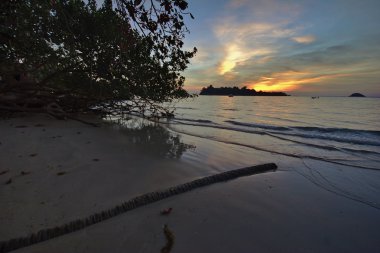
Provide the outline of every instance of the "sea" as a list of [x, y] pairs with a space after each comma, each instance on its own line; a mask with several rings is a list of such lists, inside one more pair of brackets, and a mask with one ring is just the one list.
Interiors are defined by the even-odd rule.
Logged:
[[[157, 189], [164, 189], [168, 185], [176, 185], [228, 171], [269, 163], [275, 163], [278, 168], [250, 176], [242, 177], [195, 190], [187, 195], [184, 206], [179, 204], [183, 196], [173, 197], [166, 207], [173, 207], [173, 215], [166, 220], [181, 240], [181, 227], [191, 232], [186, 247], [212, 244], [215, 251], [225, 251], [226, 246], [230, 251], [243, 252], [253, 251], [260, 252], [379, 252], [378, 230], [380, 225], [380, 98], [330, 97], [317, 98], [290, 96], [258, 97], [199, 96], [170, 105], [176, 108], [173, 118], [156, 121], [132, 117], [122, 118], [122, 124], [108, 124], [122, 132], [121, 140], [135, 148], [124, 150], [130, 153], [137, 149], [136, 159], [125, 165], [142, 172], [143, 178], [136, 181], [138, 185], [152, 185]], [[228, 242], [216, 250], [221, 238], [228, 238]], [[149, 162], [142, 166], [134, 165], [144, 159]], [[127, 183], [122, 187], [130, 187]], [[191, 221], [188, 225], [185, 220]]]
[[131, 138], [131, 142], [146, 155], [175, 160], [176, 175], [190, 175], [196, 178], [234, 169], [267, 163], [275, 163], [278, 168], [274, 174], [263, 180], [271, 180], [276, 178], [286, 185], [292, 185], [307, 182], [308, 187], [295, 187], [294, 189], [312, 190], [314, 186], [323, 192], [331, 193], [358, 203], [380, 210], [380, 98], [332, 97], [321, 97], [317, 98], [292, 96], [277, 97], [235, 96], [199, 96], [172, 104], [176, 109], [173, 118], [160, 120], [159, 122], [149, 122], [132, 117], [123, 119], [123, 131]]
[[283, 97], [227, 96], [198, 96], [198, 97], [182, 101], [176, 104], [175, 118], [171, 119], [167, 125], [172, 131], [209, 140], [241, 147], [242, 152], [248, 153], [253, 149], [272, 154], [279, 154], [285, 157], [291, 157], [325, 162], [337, 165], [346, 165], [360, 169], [380, 170], [380, 98], [332, 97], [322, 97], [318, 98], [290, 96]]

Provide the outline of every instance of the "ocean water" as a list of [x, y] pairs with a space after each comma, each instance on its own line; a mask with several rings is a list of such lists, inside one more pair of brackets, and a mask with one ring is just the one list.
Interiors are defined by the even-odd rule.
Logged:
[[[109, 124], [128, 136], [122, 140], [128, 140], [145, 156], [153, 156], [152, 167], [146, 166], [146, 180], [152, 180], [159, 175], [158, 187], [169, 180], [177, 179], [182, 183], [221, 172], [264, 163], [276, 163], [277, 170], [242, 178], [195, 191], [194, 195], [208, 198], [207, 191], [213, 191], [213, 197], [202, 202], [195, 198], [188, 200], [192, 209], [174, 207], [175, 212], [196, 215], [194, 227], [185, 227], [189, 231], [202, 231], [212, 237], [201, 234], [189, 239], [189, 243], [203, 239], [208, 243], [215, 238], [227, 237], [214, 234], [215, 230], [236, 233], [241, 241], [241, 234], [253, 234], [252, 249], [258, 252], [268, 252], [268, 245], [278, 245], [284, 252], [307, 251], [314, 249], [319, 252], [379, 252], [376, 234], [380, 223], [379, 215], [380, 205], [380, 99], [366, 98], [326, 98], [312, 99], [308, 97], [241, 97], [199, 96], [199, 97], [178, 103], [174, 118], [156, 123], [131, 116], [121, 120], [123, 124]], [[205, 210], [207, 218], [201, 219], [200, 210]], [[236, 245], [247, 245], [236, 240], [232, 251], [236, 250]], [[257, 249], [258, 242], [264, 242], [265, 248]], [[173, 199], [173, 205], [182, 199]], [[173, 223], [182, 224], [179, 219]], [[204, 228], [212, 228], [208, 233]], [[220, 214], [227, 211], [226, 217]], [[228, 222], [234, 220], [242, 223]], [[144, 184], [144, 179], [138, 184]]]
[[252, 150], [257, 150], [270, 154], [277, 154], [285, 157], [307, 159], [311, 161], [321, 161], [334, 165], [345, 165], [359, 169], [380, 170], [380, 98], [322, 97], [314, 100], [309, 97], [250, 97], [200, 96], [178, 103], [175, 118], [167, 122], [168, 128], [175, 132], [200, 138], [207, 140], [220, 142], [239, 147], [248, 154]]

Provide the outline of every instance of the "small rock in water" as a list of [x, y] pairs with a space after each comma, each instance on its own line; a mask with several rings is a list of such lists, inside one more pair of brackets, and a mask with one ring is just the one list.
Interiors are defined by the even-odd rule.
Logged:
[[349, 96], [350, 97], [364, 97], [366, 96], [360, 93], [354, 93]]

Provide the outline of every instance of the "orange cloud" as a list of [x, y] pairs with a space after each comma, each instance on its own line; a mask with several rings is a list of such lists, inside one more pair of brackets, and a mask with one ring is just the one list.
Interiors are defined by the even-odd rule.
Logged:
[[302, 72], [288, 71], [286, 72], [273, 73], [270, 77], [264, 77], [266, 76], [260, 77], [259, 81], [245, 83], [245, 85], [252, 89], [252, 88], [258, 91], [293, 91], [298, 89], [302, 85], [321, 82], [327, 80], [333, 79], [344, 76], [348, 76], [350, 74], [330, 74], [313, 77], [310, 72]]
[[317, 39], [312, 35], [306, 35], [308, 36], [293, 37], [292, 40], [298, 43], [304, 44], [308, 44], [313, 42]]
[[218, 74], [223, 75], [226, 73], [233, 71], [237, 64], [243, 62], [256, 56], [260, 56], [263, 57], [272, 55], [277, 49], [268, 42], [282, 38], [289, 38], [295, 35], [295, 30], [287, 28], [287, 22], [272, 23], [264, 22], [259, 23], [257, 22], [240, 23], [233, 19], [229, 19], [219, 22], [214, 28], [214, 32], [217, 38], [224, 47], [223, 54], [219, 62], [218, 69]]
[[233, 70], [238, 63], [241, 62], [245, 61], [255, 56], [269, 55], [272, 51], [270, 49], [264, 48], [260, 48], [252, 50], [248, 49], [243, 46], [233, 43], [226, 46], [225, 54], [226, 54], [219, 66], [218, 69], [220, 75], [223, 75]]

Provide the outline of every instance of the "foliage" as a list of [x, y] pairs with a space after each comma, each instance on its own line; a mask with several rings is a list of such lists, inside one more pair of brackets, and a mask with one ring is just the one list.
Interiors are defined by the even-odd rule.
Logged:
[[[155, 58], [167, 64], [170, 64], [172, 69], [181, 71], [185, 69], [187, 64], [189, 63], [188, 59], [191, 58], [196, 51], [196, 47], [192, 52], [186, 52], [182, 50], [184, 35], [188, 31], [184, 21], [184, 15], [190, 15], [191, 18], [194, 18], [192, 14], [185, 11], [187, 10], [188, 4], [185, 0], [129, 0], [116, 0], [119, 9], [123, 16], [127, 18], [142, 34], [150, 40], [153, 45]], [[171, 64], [169, 60], [174, 59], [176, 64]]]
[[[112, 110], [117, 108], [123, 111], [133, 111], [145, 114], [149, 111], [168, 115], [168, 111], [158, 105], [160, 103], [190, 96], [183, 88], [184, 78], [181, 74], [195, 53], [196, 48], [191, 52], [184, 51], [182, 41], [187, 30], [183, 22], [183, 12], [187, 7], [186, 1], [151, 1], [149, 10], [146, 1], [117, 1], [117, 8], [113, 8], [111, 0], [106, 0], [101, 8], [97, 7], [95, 0], [84, 1], [74, 0], [51, 1], [41, 0], [9, 1], [1, 1], [0, 56], [2, 60], [0, 66], [0, 75], [2, 80], [0, 86], [0, 108], [12, 110], [29, 110], [35, 108], [48, 108], [48, 105], [54, 104], [54, 108], [61, 108], [65, 111], [77, 111], [86, 110], [95, 105], [99, 108]], [[131, 103], [121, 103], [125, 100], [133, 101]]]

